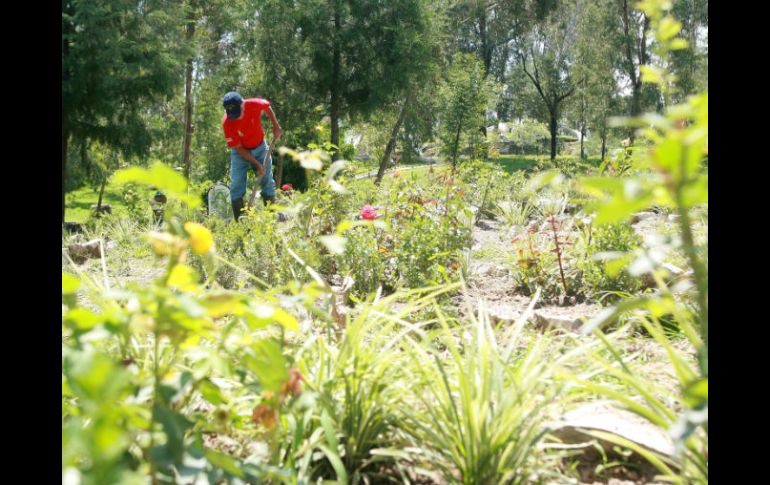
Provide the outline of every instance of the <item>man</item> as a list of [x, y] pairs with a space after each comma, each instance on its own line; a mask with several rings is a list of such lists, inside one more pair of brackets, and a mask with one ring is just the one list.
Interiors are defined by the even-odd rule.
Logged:
[[223, 105], [226, 112], [222, 123], [227, 144], [231, 149], [231, 182], [230, 193], [234, 216], [237, 221], [245, 208], [243, 198], [246, 191], [247, 170], [251, 165], [256, 175], [260, 177], [261, 196], [265, 205], [275, 200], [275, 183], [272, 176], [272, 160], [265, 162], [267, 147], [261, 122], [261, 114], [265, 111], [272, 124], [274, 138], [279, 138], [282, 133], [280, 125], [268, 101], [260, 98], [252, 98], [244, 100], [238, 92], [228, 92], [223, 99]]

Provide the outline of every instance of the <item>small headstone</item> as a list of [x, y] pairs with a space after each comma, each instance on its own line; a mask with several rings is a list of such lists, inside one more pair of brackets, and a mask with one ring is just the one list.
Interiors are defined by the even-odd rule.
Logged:
[[98, 212], [97, 209], [98, 205], [97, 204], [93, 204], [90, 209], [99, 213], [106, 213], [110, 214], [112, 213], [112, 209], [110, 204], [103, 204], [98, 208]]
[[533, 322], [537, 328], [544, 329], [557, 329], [566, 330], [572, 332], [578, 332], [583, 325], [582, 319], [577, 318], [573, 318], [551, 315], [544, 312], [534, 312], [533, 317]]
[[86, 260], [92, 258], [101, 258], [100, 239], [96, 239], [80, 244], [72, 244], [67, 247], [67, 252], [75, 263], [80, 264]]
[[231, 204], [229, 187], [225, 183], [218, 182], [210, 188], [208, 195], [208, 210], [209, 216], [213, 216], [228, 222], [232, 219], [233, 215], [232, 204]]

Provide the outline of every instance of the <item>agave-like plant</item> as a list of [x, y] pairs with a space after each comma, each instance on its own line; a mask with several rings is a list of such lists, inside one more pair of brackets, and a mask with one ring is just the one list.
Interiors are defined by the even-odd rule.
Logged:
[[535, 459], [542, 456], [538, 445], [546, 432], [544, 423], [559, 402], [562, 386], [554, 377], [555, 366], [547, 354], [550, 338], [539, 334], [528, 342], [524, 340], [522, 330], [538, 296], [514, 325], [496, 336], [487, 313], [480, 307], [477, 316], [470, 316], [461, 338], [456, 337], [445, 317], [438, 311], [440, 328], [433, 333], [430, 339], [410, 342], [410, 354], [414, 364], [408, 367], [410, 374], [411, 392], [418, 401], [418, 407], [406, 409], [402, 418], [406, 431], [414, 441], [412, 455], [436, 467], [443, 480], [449, 483], [476, 484], [503, 483], [510, 484], [529, 483], [534, 470]]

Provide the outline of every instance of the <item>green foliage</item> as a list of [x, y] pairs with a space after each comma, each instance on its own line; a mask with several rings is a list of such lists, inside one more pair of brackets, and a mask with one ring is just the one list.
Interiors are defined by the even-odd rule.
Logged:
[[[182, 53], [177, 45], [165, 36], [167, 32], [174, 29], [176, 18], [167, 11], [168, 5], [161, 4], [146, 15], [134, 2], [119, 0], [97, 3], [74, 0], [62, 3], [62, 148], [63, 170], [67, 168], [68, 142], [77, 146], [97, 141], [120, 150], [125, 154], [140, 154], [150, 143], [149, 133], [141, 117], [141, 109], [145, 103], [171, 95], [180, 78], [179, 62]], [[66, 180], [62, 183], [63, 199]]]
[[481, 130], [486, 124], [485, 110], [492, 100], [493, 86], [490, 80], [485, 79], [483, 66], [476, 56], [468, 54], [456, 54], [447, 73], [447, 79], [439, 94], [443, 108], [440, 119], [439, 132], [442, 150], [456, 166], [462, 147], [467, 147], [472, 157], [485, 156], [487, 150]]
[[148, 204], [147, 203], [147, 198], [143, 196], [140, 186], [132, 183], [127, 183], [122, 189], [121, 195], [124, 204], [130, 216], [131, 217], [138, 221], [143, 221], [146, 217]]
[[[677, 212], [682, 249], [692, 270], [692, 287], [669, 288], [663, 280], [658, 258], [648, 254], [640, 254], [629, 266], [629, 273], [636, 275], [649, 272], [658, 284], [658, 292], [628, 299], [596, 316], [586, 327], [587, 332], [627, 315], [643, 326], [665, 349], [679, 381], [678, 391], [665, 400], [657, 397], [650, 391], [650, 383], [639, 379], [633, 369], [615, 350], [612, 355], [622, 365], [611, 371], [624, 386], [643, 399], [639, 400], [608, 386], [585, 384], [590, 390], [613, 398], [676, 438], [677, 454], [671, 460], [649, 453], [645, 455], [671, 481], [677, 483], [708, 483], [708, 277], [707, 260], [693, 238], [690, 215], [692, 210], [708, 201], [708, 170], [704, 162], [708, 152], [708, 93], [688, 98], [686, 103], [670, 107], [664, 114], [646, 114], [641, 119], [625, 120], [630, 126], [646, 126], [642, 133], [651, 145], [640, 153], [638, 171], [621, 178], [588, 178], [581, 181], [582, 188], [600, 198], [595, 207], [598, 224], [608, 224], [622, 220], [635, 211], [653, 204], [673, 208]], [[666, 4], [649, 1], [639, 5], [651, 19], [649, 34], [660, 43], [659, 52], [664, 53], [676, 47], [679, 25], [666, 12]], [[673, 348], [659, 320], [671, 314], [675, 322], [697, 353], [697, 370], [687, 364], [681, 354]], [[659, 75], [647, 80], [656, 82], [664, 93], [670, 89], [670, 78], [664, 68], [660, 68]], [[598, 335], [612, 351], [612, 345], [597, 331]], [[659, 251], [671, 248], [655, 248]]]
[[519, 123], [510, 123], [510, 130], [505, 137], [513, 143], [516, 152], [523, 154], [541, 153], [550, 136], [548, 128], [546, 124], [529, 118], [525, 118]]
[[408, 367], [411, 374], [412, 391], [419, 400], [418, 409], [403, 415], [407, 431], [418, 444], [416, 453], [431, 462], [445, 482], [469, 484], [494, 483], [529, 483], [539, 451], [537, 445], [542, 436], [541, 427], [552, 406], [556, 405], [561, 388], [551, 380], [551, 369], [546, 356], [547, 340], [539, 339], [524, 345], [520, 340], [522, 327], [526, 321], [524, 317], [500, 336], [495, 334], [486, 315], [482, 313], [471, 318], [464, 330], [468, 335], [461, 343], [457, 341], [444, 317], [439, 313], [440, 330], [431, 339], [411, 344], [410, 352], [415, 364]]
[[583, 281], [587, 292], [593, 292], [602, 301], [611, 303], [618, 298], [616, 292], [635, 293], [641, 288], [641, 280], [637, 277], [632, 276], [620, 266], [625, 264], [624, 258], [635, 249], [641, 246], [642, 240], [628, 223], [621, 223], [594, 227], [589, 223], [584, 230], [587, 240], [583, 239], [585, 258], [579, 266], [583, 272]]

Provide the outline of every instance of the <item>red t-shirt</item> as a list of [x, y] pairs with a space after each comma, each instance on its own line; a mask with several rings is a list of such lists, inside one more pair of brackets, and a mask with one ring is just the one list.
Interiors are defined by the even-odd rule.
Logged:
[[237, 147], [240, 143], [243, 147], [251, 149], [255, 148], [261, 144], [264, 138], [264, 134], [261, 122], [261, 113], [270, 107], [269, 101], [259, 98], [244, 99], [244, 105], [242, 115], [240, 119], [231, 120], [227, 118], [227, 114], [224, 115], [222, 124], [228, 147]]

